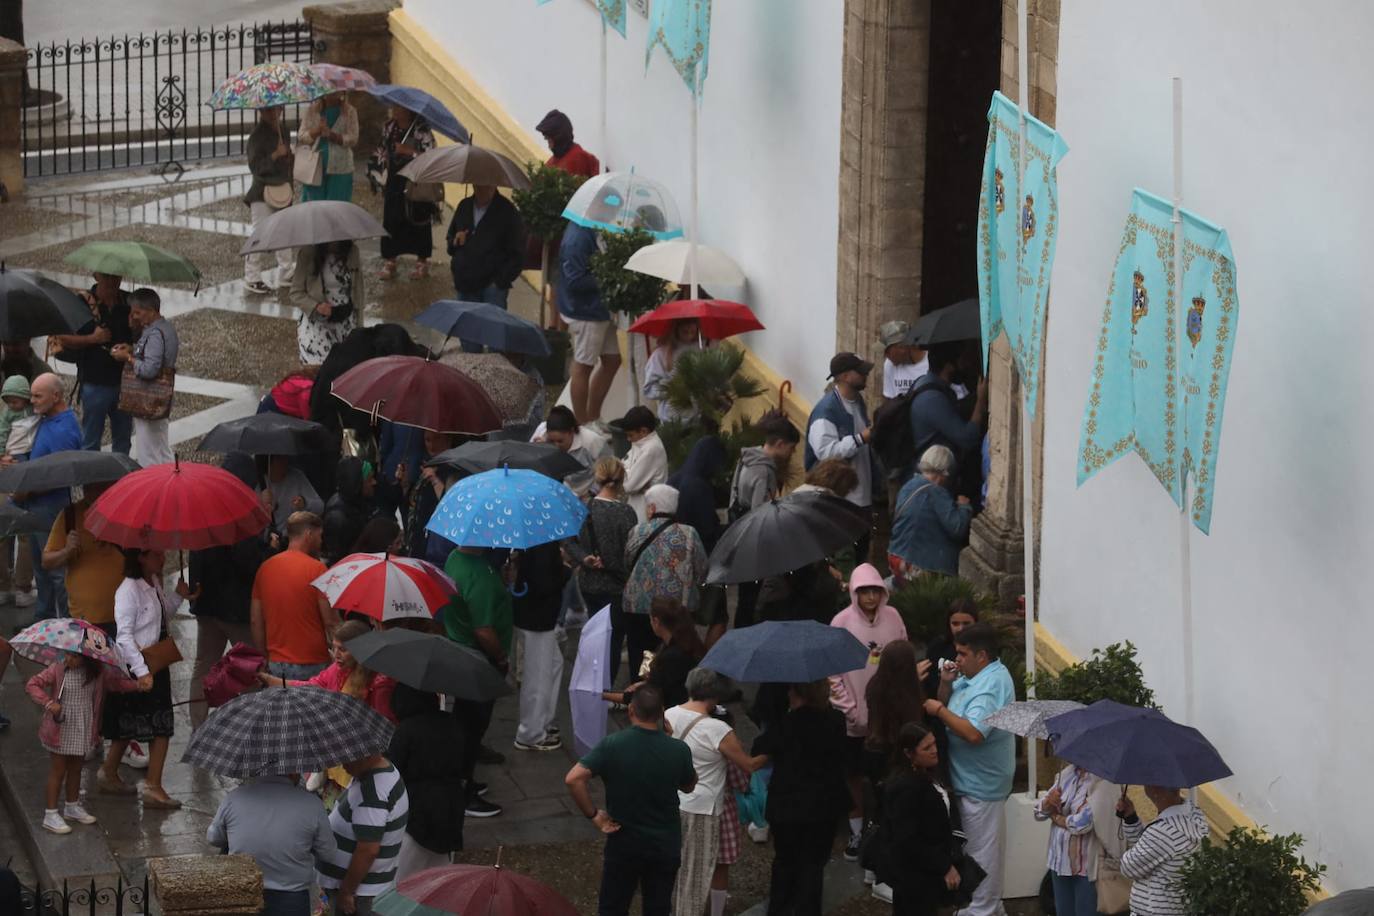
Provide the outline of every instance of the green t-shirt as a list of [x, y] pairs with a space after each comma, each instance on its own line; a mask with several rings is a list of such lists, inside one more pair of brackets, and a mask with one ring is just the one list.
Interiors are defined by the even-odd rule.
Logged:
[[621, 833], [668, 855], [678, 855], [681, 843], [678, 789], [694, 781], [695, 774], [688, 746], [661, 731], [633, 726], [605, 737], [579, 762], [605, 783], [607, 813], [621, 825]]
[[505, 653], [510, 654], [513, 637], [513, 611], [511, 598], [500, 576], [483, 555], [465, 554], [455, 549], [445, 564], [445, 572], [456, 584], [457, 592], [443, 611], [444, 625], [449, 638], [462, 645], [482, 651], [474, 635], [475, 629], [488, 628], [494, 629]]

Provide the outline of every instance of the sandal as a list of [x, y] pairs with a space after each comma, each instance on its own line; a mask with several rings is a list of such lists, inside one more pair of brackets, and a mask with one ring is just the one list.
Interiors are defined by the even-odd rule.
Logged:
[[426, 278], [429, 272], [429, 264], [428, 260], [422, 260], [417, 262], [410, 274], [410, 279], [415, 280]]
[[121, 796], [131, 796], [137, 794], [136, 787], [124, 782], [117, 777], [109, 778], [102, 772], [98, 772], [95, 780], [97, 791], [101, 794]]
[[395, 261], [386, 261], [378, 274], [378, 278], [382, 280], [390, 280], [395, 277], [397, 266]]

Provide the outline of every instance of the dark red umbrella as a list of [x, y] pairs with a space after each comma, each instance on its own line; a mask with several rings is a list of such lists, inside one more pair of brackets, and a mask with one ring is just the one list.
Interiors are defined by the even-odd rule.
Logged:
[[705, 339], [720, 340], [743, 333], [765, 329], [749, 308], [741, 303], [725, 300], [673, 300], [643, 315], [628, 328], [630, 332], [653, 336], [664, 336], [671, 332], [674, 321], [695, 318], [700, 324], [701, 334]]
[[501, 867], [499, 863], [494, 866], [454, 865], [437, 867], [416, 873], [401, 881], [374, 901], [373, 910], [379, 916], [418, 916], [422, 914], [499, 914], [503, 916], [578, 916], [577, 911], [567, 899], [541, 882]]
[[398, 424], [418, 427], [435, 432], [479, 435], [503, 428], [503, 415], [484, 389], [463, 372], [443, 363], [414, 356], [388, 356], [368, 360], [339, 376], [332, 384], [331, 393], [350, 406]]
[[194, 550], [229, 545], [259, 534], [271, 521], [255, 493], [231, 473], [206, 464], [174, 462], [133, 471], [110, 486], [87, 511], [85, 525], [94, 537], [123, 547], [151, 550]]

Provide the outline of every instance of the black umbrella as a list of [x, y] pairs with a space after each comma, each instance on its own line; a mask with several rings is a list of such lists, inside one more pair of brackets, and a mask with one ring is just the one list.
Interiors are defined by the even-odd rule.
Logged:
[[0, 537], [8, 537], [16, 535], [35, 534], [48, 534], [52, 527], [51, 522], [39, 516], [20, 508], [7, 500], [0, 503]]
[[804, 491], [761, 505], [742, 516], [727, 529], [710, 555], [707, 583], [718, 585], [747, 582], [787, 573], [822, 559], [852, 544], [870, 530], [872, 523], [868, 510], [822, 491]]
[[560, 481], [567, 476], [586, 470], [580, 462], [554, 445], [504, 440], [500, 441], [472, 441], [442, 452], [425, 462], [427, 466], [451, 466], [470, 473], [479, 473], [504, 467], [533, 470]]
[[140, 468], [139, 464], [128, 456], [112, 452], [97, 452], [81, 450], [70, 450], [50, 454], [31, 461], [17, 463], [0, 469], [0, 493], [39, 492], [118, 480], [127, 474]]
[[198, 450], [224, 453], [240, 452], [252, 455], [292, 455], [311, 454], [326, 447], [328, 434], [321, 424], [278, 413], [262, 413], [220, 423], [210, 430], [199, 443]]
[[979, 302], [976, 298], [970, 298], [923, 315], [908, 332], [907, 342], [925, 347], [940, 343], [981, 339], [981, 324]]
[[7, 269], [0, 262], [0, 340], [24, 340], [43, 335], [73, 333], [92, 320], [92, 310], [80, 296], [58, 283], [33, 271]]
[[392, 677], [399, 682], [423, 691], [441, 693], [476, 702], [486, 702], [511, 693], [512, 689], [503, 677], [482, 654], [443, 637], [394, 627], [388, 630], [377, 630], [348, 641], [345, 645], [358, 663], [369, 670]]

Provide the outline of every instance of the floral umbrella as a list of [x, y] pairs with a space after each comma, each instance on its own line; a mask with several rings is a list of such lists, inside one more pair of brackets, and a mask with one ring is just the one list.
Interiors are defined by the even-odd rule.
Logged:
[[225, 80], [205, 104], [216, 110], [235, 109], [261, 109], [312, 101], [338, 90], [308, 65], [296, 62], [276, 61], [253, 66]]
[[122, 671], [124, 667], [108, 637], [101, 629], [83, 620], [71, 618], [41, 620], [24, 629], [11, 640], [10, 644], [21, 656], [44, 665], [50, 665], [64, 660], [68, 652], [76, 652]]

